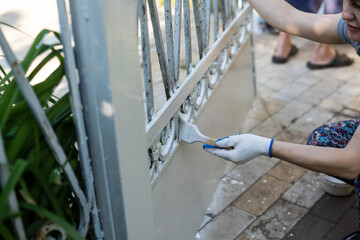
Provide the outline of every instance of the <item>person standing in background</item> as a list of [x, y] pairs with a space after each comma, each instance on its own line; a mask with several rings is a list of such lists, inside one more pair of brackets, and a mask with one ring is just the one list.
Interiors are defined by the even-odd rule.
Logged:
[[[321, 43], [317, 43], [315, 48], [310, 59], [307, 63], [307, 67], [312, 70], [319, 69], [334, 67], [339, 67], [348, 66], [353, 63], [353, 59], [349, 58], [346, 54], [340, 54], [334, 49], [332, 45], [328, 44]], [[341, 13], [343, 8], [342, 9], [343, 0], [285, 0], [290, 4], [297, 9], [305, 12], [316, 13], [319, 9], [322, 3], [324, 2], [324, 14], [334, 14]], [[292, 42], [292, 35], [284, 32], [280, 32], [277, 42], [277, 46], [274, 54], [272, 58], [273, 63], [281, 64], [286, 63], [289, 59], [297, 54], [298, 49]]]

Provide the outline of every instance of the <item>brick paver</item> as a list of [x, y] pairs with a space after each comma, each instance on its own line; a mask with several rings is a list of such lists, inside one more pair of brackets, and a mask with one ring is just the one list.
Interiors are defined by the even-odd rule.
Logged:
[[[358, 228], [356, 202], [354, 193], [345, 197], [336, 197], [324, 192], [321, 187], [319, 174], [274, 158], [259, 157], [243, 165], [237, 166], [219, 181], [219, 185], [196, 238], [201, 239], [234, 240], [292, 239], [301, 240], [315, 239], [330, 240], [341, 239]], [[347, 53], [355, 59], [355, 64], [351, 67], [313, 71], [306, 68], [306, 63], [310, 57], [315, 43], [306, 40], [294, 37], [294, 42], [300, 49], [299, 53], [286, 64], [282, 65], [271, 64], [271, 57], [275, 48], [277, 36], [266, 34], [257, 34], [255, 38], [255, 58], [258, 95], [240, 132], [249, 132], [268, 137], [273, 137], [278, 140], [304, 144], [307, 138], [313, 129], [325, 123], [353, 118], [360, 116], [360, 80], [356, 79], [360, 72], [360, 67], [358, 57], [353, 49], [347, 46], [335, 46], [338, 51]]]
[[201, 240], [202, 239], [212, 240], [227, 239], [233, 239], [237, 237], [249, 224], [255, 220], [255, 216], [252, 215], [235, 207], [231, 206], [221, 213], [214, 219], [204, 228], [198, 233]]
[[235, 200], [234, 204], [236, 207], [253, 214], [259, 216], [265, 212], [291, 185], [286, 182], [270, 176], [266, 175], [261, 178], [247, 191], [243, 194], [237, 199]]

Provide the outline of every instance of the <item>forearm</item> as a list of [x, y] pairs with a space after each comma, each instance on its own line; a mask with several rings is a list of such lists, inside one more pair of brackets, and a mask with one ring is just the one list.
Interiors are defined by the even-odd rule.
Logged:
[[294, 164], [317, 172], [322, 172], [327, 174], [344, 178], [348, 179], [352, 179], [356, 177], [359, 172], [358, 165], [360, 164], [354, 164], [353, 157], [354, 159], [354, 154], [347, 148], [339, 148], [321, 147], [297, 144], [275, 141], [272, 148], [272, 154], [273, 156]]
[[286, 26], [289, 21], [291, 21], [291, 16], [294, 9], [291, 5], [286, 2], [282, 0], [248, 0], [249, 3], [259, 14], [261, 16], [271, 25], [276, 28], [280, 30], [286, 32]]
[[[358, 128], [352, 136], [345, 148], [338, 148], [324, 147], [305, 145], [276, 141], [274, 141], [269, 138], [259, 136], [252, 134], [239, 134], [220, 139], [216, 142], [216, 146], [204, 145], [203, 148], [210, 153], [238, 164], [243, 164], [250, 160], [262, 155], [267, 156], [272, 156], [311, 170], [348, 179], [354, 179], [360, 172], [360, 128]], [[233, 150], [227, 150], [230, 146]]]
[[337, 24], [340, 18], [340, 14], [334, 15], [326, 15], [307, 13], [299, 11], [283, 0], [248, 0], [251, 6], [271, 25], [281, 31], [319, 42], [331, 44], [335, 44], [342, 43], [337, 34]]

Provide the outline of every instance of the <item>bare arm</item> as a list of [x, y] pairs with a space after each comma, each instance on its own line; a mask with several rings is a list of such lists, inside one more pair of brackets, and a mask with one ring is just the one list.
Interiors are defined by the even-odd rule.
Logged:
[[354, 134], [351, 140], [346, 147], [342, 149], [338, 148], [320, 147], [296, 144], [275, 141], [272, 148], [272, 152], [273, 156], [294, 164], [314, 171], [321, 172], [331, 175], [341, 177], [348, 179], [354, 179], [360, 172], [360, 128], [358, 128]]
[[337, 32], [337, 25], [340, 18], [341, 14], [330, 14], [326, 15], [307, 13], [299, 11], [283, 0], [248, 0], [251, 6], [271, 25], [279, 30], [290, 34], [299, 36], [313, 41], [331, 44], [338, 44], [343, 43], [339, 38]]
[[[243, 164], [254, 158], [262, 155], [267, 156], [273, 156], [294, 164], [314, 171], [321, 172], [331, 175], [353, 180], [360, 172], [360, 126], [355, 132], [351, 140], [345, 148], [336, 148], [312, 146], [276, 141], [272, 142], [270, 138], [263, 137], [252, 134], [239, 134], [220, 139], [216, 142], [216, 146], [204, 145], [203, 148], [210, 153], [222, 158], [226, 159], [237, 164]], [[224, 149], [230, 147], [234, 148], [231, 150]]]

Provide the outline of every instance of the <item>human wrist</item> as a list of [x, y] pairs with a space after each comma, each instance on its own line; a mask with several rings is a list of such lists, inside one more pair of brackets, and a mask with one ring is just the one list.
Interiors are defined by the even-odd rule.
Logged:
[[262, 155], [272, 157], [272, 155], [271, 151], [274, 140], [274, 139], [269, 138], [265, 137], [257, 136], [257, 139], [255, 144], [258, 146], [258, 150], [261, 154]]

